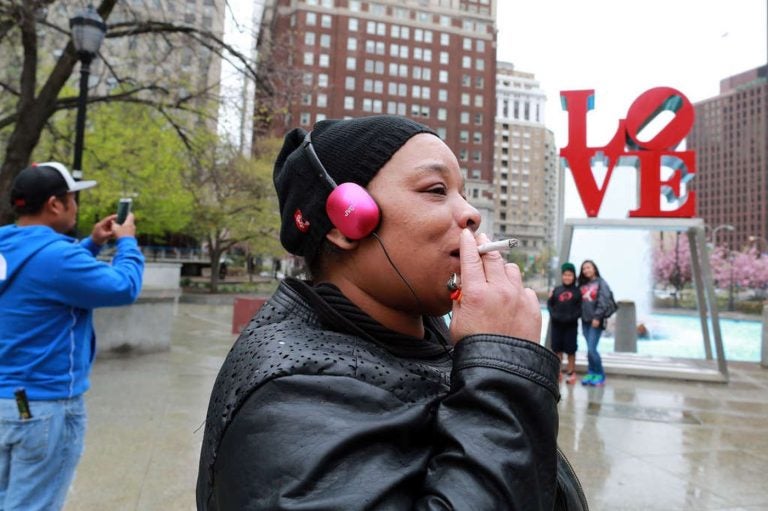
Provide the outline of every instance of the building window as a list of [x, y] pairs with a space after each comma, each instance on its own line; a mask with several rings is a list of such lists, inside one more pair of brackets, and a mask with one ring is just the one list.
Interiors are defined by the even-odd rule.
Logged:
[[475, 69], [479, 71], [483, 71], [484, 69], [484, 59], [478, 58], [475, 63]]
[[480, 52], [484, 52], [485, 50], [485, 41], [483, 40], [478, 39], [477, 41], [476, 39], [476, 51]]
[[397, 109], [397, 103], [393, 101], [389, 101], [387, 104], [387, 114], [392, 115], [396, 115]]
[[347, 41], [347, 50], [350, 51], [356, 51], [357, 49], [357, 39], [353, 37], [349, 37]]
[[307, 12], [306, 15], [306, 25], [311, 26], [315, 26], [316, 24], [316, 13], [312, 12]]
[[304, 41], [305, 45], [309, 46], [313, 46], [315, 43], [315, 33], [313, 32], [306, 32], [305, 34]]
[[467, 161], [468, 157], [468, 153], [467, 149], [463, 148], [459, 150], [459, 157], [460, 161]]
[[300, 112], [300, 124], [306, 126], [310, 124], [310, 114], [306, 112], [302, 112], [301, 114]]
[[371, 112], [372, 110], [372, 100], [368, 98], [364, 98], [363, 101], [363, 111], [367, 112]]
[[318, 94], [317, 96], [317, 100], [316, 105], [319, 107], [323, 108], [327, 107], [327, 95], [325, 94]]
[[311, 66], [314, 62], [314, 54], [311, 52], [305, 52], [303, 58], [303, 64]]
[[449, 64], [449, 53], [445, 51], [441, 51], [440, 54], [440, 64], [445, 64], [445, 65]]
[[483, 96], [478, 94], [479, 95], [475, 95], [475, 102], [474, 100], [475, 107], [477, 107], [479, 108], [483, 106]]
[[302, 97], [302, 105], [311, 105], [312, 103], [312, 95], [310, 94], [303, 94]]
[[374, 100], [373, 103], [373, 112], [376, 113], [382, 113], [383, 104], [381, 100]]
[[439, 108], [437, 111], [437, 119], [443, 121], [447, 120], [447, 110], [444, 108]]
[[460, 142], [465, 142], [465, 143], [469, 141], [469, 132], [466, 130], [460, 130], [459, 134], [459, 138]]
[[309, 72], [307, 72], [303, 74], [303, 85], [307, 86], [311, 86], [313, 83], [313, 73]]
[[346, 60], [346, 69], [349, 70], [355, 70], [356, 68], [356, 58], [354, 57], [347, 57]]
[[460, 123], [463, 124], [469, 124], [469, 112], [461, 112], [460, 115]]
[[461, 96], [461, 105], [465, 106], [469, 106], [470, 104], [470, 95], [466, 93], [462, 93]]
[[463, 38], [463, 49], [466, 50], [471, 50], [472, 48], [472, 40], [469, 38]]
[[331, 44], [331, 36], [327, 34], [321, 34], [320, 39], [320, 46], [324, 48], [330, 48]]
[[404, 45], [401, 45], [399, 49], [399, 56], [400, 58], [407, 59], [409, 54], [409, 47]]
[[329, 67], [329, 55], [325, 54], [321, 54], [320, 56], [319, 54], [319, 66], [325, 68]]
[[467, 56], [463, 56], [462, 59], [462, 68], [469, 69], [471, 68], [471, 57]]
[[349, 18], [348, 23], [348, 30], [351, 31], [358, 31], [359, 25], [359, 20], [355, 18]]
[[446, 139], [447, 133], [446, 128], [442, 127], [440, 127], [436, 130], [439, 137], [444, 140]]
[[349, 7], [350, 11], [357, 12], [361, 11], [360, 10], [361, 2], [358, 0], [350, 0], [349, 3]]
[[321, 20], [321, 26], [324, 28], [331, 28], [332, 24], [332, 17], [329, 15], [322, 15]]
[[390, 36], [393, 38], [399, 38], [400, 36], [400, 25], [396, 25], [392, 24], [390, 30]]
[[443, 46], [448, 46], [450, 43], [450, 35], [446, 33], [441, 33], [440, 36], [440, 44]]
[[318, 75], [318, 86], [321, 87], [328, 87], [328, 75], [324, 73], [322, 73]]
[[478, 163], [482, 161], [482, 155], [481, 151], [477, 150], [473, 151], [473, 161]]
[[450, 27], [451, 25], [451, 18], [448, 16], [440, 16], [440, 25], [446, 27]]
[[448, 98], [448, 95], [447, 90], [443, 89], [439, 89], [438, 92], [438, 100], [442, 102], [447, 102]]
[[474, 143], [482, 143], [482, 136], [481, 132], [477, 132], [477, 131], [473, 133], [473, 139]]
[[324, 120], [328, 117], [325, 114], [319, 113], [316, 116], [316, 122], [319, 122]]
[[354, 108], [354, 97], [350, 96], [346, 96], [344, 100], [344, 109], [347, 110], [353, 110]]
[[354, 90], [355, 88], [355, 77], [347, 76], [345, 79], [345, 90]]
[[366, 40], [365, 45], [365, 49], [366, 53], [371, 53], [371, 54], [375, 53], [375, 45], [376, 45], [375, 41], [371, 40]]
[[439, 73], [438, 79], [440, 83], [448, 83], [448, 77], [449, 79], [448, 71], [444, 70], [440, 70]]

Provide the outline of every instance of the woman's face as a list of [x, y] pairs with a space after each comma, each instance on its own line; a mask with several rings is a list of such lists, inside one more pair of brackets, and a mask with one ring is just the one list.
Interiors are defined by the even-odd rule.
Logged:
[[591, 280], [596, 276], [596, 272], [594, 267], [592, 263], [586, 262], [584, 263], [583, 263], [581, 268], [581, 272], [587, 279]]
[[[442, 140], [432, 134], [418, 134], [399, 149], [366, 187], [381, 208], [382, 220], [377, 232], [394, 264], [413, 288], [422, 307], [420, 312], [436, 315], [446, 313], [452, 305], [446, 284], [451, 273], [460, 271], [459, 238], [461, 230], [467, 227], [477, 229], [481, 220], [477, 211], [464, 198], [464, 183], [455, 155]], [[355, 258], [361, 270], [357, 285], [378, 302], [388, 307], [412, 312], [417, 305], [416, 300], [388, 261], [378, 241], [371, 236], [362, 241], [357, 251], [361, 257]]]

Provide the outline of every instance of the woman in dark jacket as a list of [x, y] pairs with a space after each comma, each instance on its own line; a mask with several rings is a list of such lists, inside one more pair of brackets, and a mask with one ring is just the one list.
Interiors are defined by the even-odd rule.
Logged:
[[581, 266], [578, 281], [582, 298], [582, 329], [588, 348], [588, 373], [582, 380], [582, 385], [602, 386], [606, 380], [601, 357], [598, 351], [598, 343], [605, 326], [608, 312], [611, 308], [613, 300], [611, 291], [606, 281], [602, 278], [596, 265], [592, 260], [585, 260]]
[[554, 288], [547, 302], [548, 309], [550, 316], [550, 330], [552, 349], [561, 361], [563, 353], [567, 355], [566, 383], [572, 385], [576, 383], [575, 363], [578, 333], [578, 322], [582, 314], [580, 290], [576, 284], [576, 274], [575, 267], [571, 262], [566, 262], [561, 266], [562, 284]]
[[[348, 120], [318, 122], [309, 136], [299, 128], [288, 133], [273, 174], [282, 218], [281, 241], [287, 250], [306, 259], [313, 282], [286, 279], [241, 335], [225, 361], [212, 391], [202, 448], [197, 490], [199, 510], [398, 509], [586, 509], [586, 502], [575, 475], [557, 449], [557, 357], [537, 343], [542, 322], [535, 293], [522, 287], [519, 270], [494, 251], [480, 256], [477, 245], [488, 239], [475, 233], [481, 218], [464, 198], [463, 180], [454, 154], [429, 128], [400, 117], [380, 116]], [[461, 291], [452, 295], [445, 285], [451, 273], [461, 273]], [[450, 329], [439, 317], [452, 311]]]

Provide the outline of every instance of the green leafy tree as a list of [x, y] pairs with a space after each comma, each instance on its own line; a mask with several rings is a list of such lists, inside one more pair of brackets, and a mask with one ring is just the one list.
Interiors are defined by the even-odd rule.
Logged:
[[192, 163], [184, 172], [184, 185], [194, 198], [189, 232], [205, 242], [211, 262], [210, 292], [215, 293], [218, 289], [220, 263], [224, 254], [236, 245], [248, 246], [252, 253], [270, 255], [281, 253], [278, 240], [279, 220], [277, 201], [272, 182], [272, 167], [279, 148], [279, 141], [273, 140], [262, 142], [255, 152], [258, 156], [251, 158], [244, 157], [237, 149], [211, 134], [200, 134], [195, 138], [187, 141]]
[[[205, 112], [217, 99], [217, 89], [199, 69], [208, 70], [214, 56], [229, 60], [246, 76], [266, 91], [272, 89], [263, 80], [250, 59], [223, 42], [222, 34], [184, 22], [176, 1], [165, 2], [102, 0], [93, 4], [109, 28], [98, 59], [103, 63], [103, 85], [89, 93], [88, 104], [125, 102], [150, 105], [169, 120], [175, 115], [182, 124], [193, 118], [213, 121]], [[77, 64], [77, 56], [69, 36], [68, 19], [83, 4], [61, 0], [0, 0], [0, 225], [12, 221], [13, 217], [7, 198], [12, 180], [30, 161], [43, 133], [52, 127], [51, 119], [56, 112], [76, 109], [78, 95], [67, 85]], [[194, 54], [209, 64], [187, 73], [182, 71], [183, 62]], [[86, 177], [92, 176], [92, 169], [85, 168]], [[71, 157], [60, 157], [65, 162], [71, 161]], [[86, 147], [94, 142], [88, 137]]]
[[[192, 194], [183, 187], [182, 172], [188, 165], [188, 152], [175, 130], [158, 112], [145, 106], [126, 103], [96, 105], [89, 114], [91, 125], [99, 127], [88, 132], [88, 149], [84, 155], [84, 166], [89, 169], [87, 178], [97, 180], [99, 185], [81, 195], [78, 227], [81, 232], [90, 232], [93, 222], [115, 211], [119, 197], [130, 197], [134, 199], [133, 210], [137, 219], [138, 230], [141, 234], [152, 235], [183, 231], [190, 221], [193, 204]], [[73, 112], [61, 112], [51, 119], [49, 126], [34, 154], [35, 161], [54, 160], [66, 160], [69, 148]]]

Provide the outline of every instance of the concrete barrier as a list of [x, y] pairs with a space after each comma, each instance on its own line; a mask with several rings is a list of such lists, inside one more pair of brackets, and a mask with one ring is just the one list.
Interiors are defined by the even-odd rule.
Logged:
[[617, 302], [618, 308], [615, 319], [614, 335], [615, 339], [614, 352], [628, 352], [637, 353], [637, 332], [636, 309], [634, 302], [621, 300]]
[[96, 349], [98, 357], [118, 356], [128, 353], [148, 353], [170, 350], [173, 319], [177, 309], [179, 298], [181, 294], [180, 281], [181, 263], [158, 263], [148, 262], [145, 267], [142, 290], [137, 301], [130, 306], [97, 308], [94, 312], [94, 326], [97, 338]]

